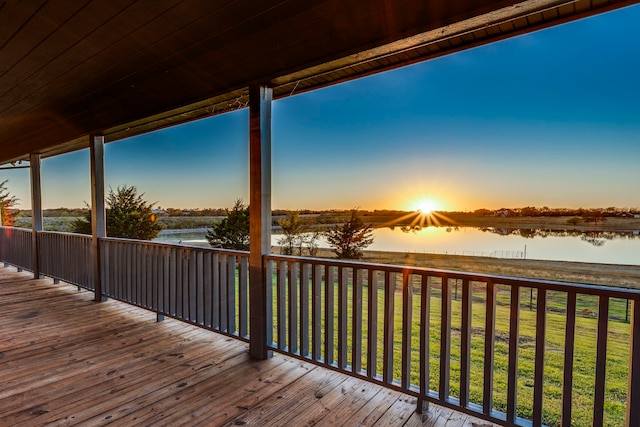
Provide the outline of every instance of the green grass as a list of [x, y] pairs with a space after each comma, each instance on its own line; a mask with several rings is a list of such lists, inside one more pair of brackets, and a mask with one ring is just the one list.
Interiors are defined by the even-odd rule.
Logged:
[[[598, 301], [596, 297], [579, 295], [577, 303], [573, 389], [573, 426], [588, 426], [592, 425]], [[626, 401], [630, 326], [625, 322], [626, 300], [611, 300], [606, 373], [605, 425], [614, 426], [624, 425]], [[566, 293], [548, 291], [547, 296], [543, 423], [552, 426], [560, 425], [566, 310]], [[531, 420], [532, 413], [537, 292], [521, 289], [518, 370], [518, 390], [517, 415]], [[494, 410], [506, 411], [510, 305], [510, 291], [508, 287], [497, 285], [495, 344], [493, 370], [493, 391]], [[471, 371], [470, 401], [482, 405], [483, 386], [485, 317], [486, 305], [484, 284], [474, 283], [472, 297]], [[438, 278], [431, 284], [429, 340], [430, 389], [439, 390], [441, 329], [441, 285]], [[353, 343], [353, 285], [348, 276], [347, 295], [347, 359], [350, 366], [354, 344], [362, 349], [361, 363], [364, 370], [367, 366], [368, 316], [368, 288], [365, 283], [362, 289], [362, 342]], [[460, 358], [461, 299], [451, 300], [450, 395], [459, 398]], [[420, 293], [416, 289], [412, 296], [411, 349], [410, 377], [412, 385], [419, 386], [419, 361]], [[393, 371], [394, 379], [399, 381], [401, 377], [402, 320], [403, 302], [399, 286], [394, 294], [394, 338]], [[326, 317], [324, 310], [325, 291], [323, 282], [321, 299], [322, 357], [327, 357], [324, 351], [325, 339], [332, 339], [334, 344], [333, 360], [338, 360], [337, 280], [333, 288], [336, 307], [333, 311], [334, 333], [332, 337], [324, 337], [324, 324]], [[383, 342], [384, 290], [377, 289], [378, 306], [376, 374], [381, 374], [383, 367]], [[274, 314], [273, 337], [277, 341], [277, 287], [274, 275]], [[285, 312], [288, 317], [288, 292], [284, 296], [286, 305]], [[311, 326], [311, 297], [308, 308], [309, 324]], [[298, 320], [300, 315], [299, 302], [297, 306]], [[301, 289], [297, 283], [298, 298]]]

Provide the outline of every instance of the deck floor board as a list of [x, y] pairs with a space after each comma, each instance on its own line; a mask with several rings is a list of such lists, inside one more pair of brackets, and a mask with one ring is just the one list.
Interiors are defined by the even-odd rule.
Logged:
[[415, 414], [416, 399], [297, 359], [277, 355], [266, 361], [251, 360], [246, 343], [172, 319], [156, 322], [154, 313], [112, 300], [100, 303], [93, 302], [93, 294], [64, 283], [55, 284], [49, 279], [33, 280], [31, 274], [0, 267], [0, 425], [23, 426], [45, 425], [84, 426], [173, 426], [177, 425], [200, 426], [242, 425], [259, 426], [315, 425], [322, 426], [453, 426], [491, 425], [454, 411], [432, 405], [429, 413], [422, 415]]

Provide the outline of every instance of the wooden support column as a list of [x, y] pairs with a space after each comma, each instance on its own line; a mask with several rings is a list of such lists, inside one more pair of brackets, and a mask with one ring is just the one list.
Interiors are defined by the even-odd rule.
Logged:
[[90, 156], [91, 190], [91, 213], [92, 235], [92, 252], [93, 268], [94, 290], [94, 301], [98, 302], [106, 300], [103, 296], [101, 269], [101, 260], [99, 246], [99, 239], [106, 236], [105, 184], [104, 175], [104, 136], [100, 135], [92, 135], [90, 138]]
[[265, 86], [256, 84], [249, 87], [250, 103], [250, 219], [249, 293], [250, 301], [250, 355], [255, 358], [266, 359], [271, 355], [266, 346], [270, 341], [270, 290], [267, 284], [267, 279], [263, 262], [263, 256], [270, 253], [271, 227], [271, 113], [272, 89]]
[[32, 269], [35, 279], [40, 278], [40, 259], [38, 239], [38, 232], [43, 230], [42, 194], [41, 193], [41, 176], [40, 172], [41, 160], [40, 154], [32, 154], [30, 156], [30, 168], [31, 190], [32, 220]]

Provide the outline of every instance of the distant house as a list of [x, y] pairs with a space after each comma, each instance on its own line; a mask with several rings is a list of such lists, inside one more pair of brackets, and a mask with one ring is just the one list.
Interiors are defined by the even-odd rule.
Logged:
[[634, 217], [636, 219], [640, 219], [640, 214], [634, 214], [633, 218]]
[[169, 215], [168, 212], [162, 209], [153, 209], [152, 212], [153, 215], [158, 216], [167, 216]]

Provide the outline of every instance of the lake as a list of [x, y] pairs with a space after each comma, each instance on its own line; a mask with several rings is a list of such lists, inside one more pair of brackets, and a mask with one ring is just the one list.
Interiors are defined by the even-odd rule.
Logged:
[[[428, 227], [418, 230], [405, 232], [397, 228], [381, 228], [374, 231], [375, 242], [366, 249], [371, 250], [447, 254], [496, 257], [501, 258], [519, 258], [587, 262], [614, 264], [640, 265], [640, 232], [621, 233], [611, 232], [587, 233], [557, 232], [545, 230], [530, 230], [482, 229], [471, 227], [448, 228], [444, 227]], [[163, 232], [155, 241], [190, 245], [208, 246], [203, 231], [182, 233], [170, 229], [170, 234]], [[272, 235], [272, 244], [277, 245], [281, 235]], [[321, 247], [329, 247], [322, 238], [319, 243]]]

